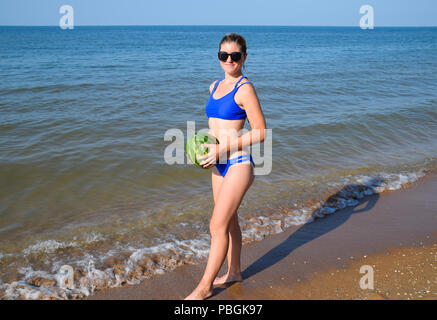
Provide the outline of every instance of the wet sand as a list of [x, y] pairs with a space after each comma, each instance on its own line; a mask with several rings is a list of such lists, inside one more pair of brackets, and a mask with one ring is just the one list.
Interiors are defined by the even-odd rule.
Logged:
[[[242, 258], [243, 282], [233, 284], [225, 288], [215, 288], [212, 299], [437, 299], [437, 196], [437, 173], [433, 172], [400, 190], [364, 197], [356, 207], [349, 207], [308, 224], [290, 228], [280, 234], [269, 236], [258, 242], [243, 245]], [[166, 274], [156, 276], [137, 285], [103, 290], [86, 299], [182, 299], [195, 288], [203, 272], [206, 261], [198, 265], [186, 265]], [[359, 273], [362, 265], [372, 266], [374, 275], [374, 289], [360, 289], [360, 278], [369, 273]], [[223, 266], [220, 275], [226, 270]]]

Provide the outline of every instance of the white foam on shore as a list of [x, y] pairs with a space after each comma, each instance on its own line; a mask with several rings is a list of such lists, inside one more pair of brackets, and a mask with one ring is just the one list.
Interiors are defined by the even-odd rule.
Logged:
[[97, 242], [106, 240], [108, 238], [102, 234], [98, 232], [92, 232], [84, 234], [85, 237], [84, 242], [88, 244]]
[[[169, 242], [146, 248], [134, 250], [124, 265], [115, 266], [102, 270], [95, 268], [95, 258], [89, 254], [74, 264], [80, 268], [81, 277], [72, 279], [77, 271], [71, 266], [61, 266], [59, 262], [52, 270], [53, 274], [43, 271], [35, 271], [30, 267], [22, 268], [18, 271], [24, 275], [22, 280], [2, 285], [5, 290], [5, 298], [10, 299], [76, 299], [88, 296], [96, 291], [104, 288], [121, 286], [125, 284], [138, 284], [143, 280], [157, 274], [168, 272], [185, 263], [194, 263], [203, 258], [208, 257], [210, 236], [205, 234], [196, 239]], [[43, 278], [45, 283], [49, 283], [51, 287], [33, 285], [36, 278]], [[49, 248], [64, 248], [58, 243], [50, 243]], [[32, 253], [47, 249], [47, 242]], [[72, 280], [73, 286], [67, 286], [69, 276]], [[110, 256], [115, 252], [111, 250], [106, 256]], [[66, 270], [72, 270], [71, 275], [66, 274]]]
[[339, 183], [332, 183], [331, 186], [341, 188], [332, 198], [328, 203], [321, 201], [310, 207], [290, 210], [288, 214], [274, 214], [269, 217], [261, 216], [256, 218], [252, 218], [246, 223], [246, 227], [242, 232], [243, 238], [243, 242], [247, 243], [264, 239], [267, 235], [276, 234], [281, 232], [290, 226], [301, 225], [312, 222], [317, 218], [322, 218], [347, 207], [353, 207], [359, 204], [359, 200], [367, 196], [374, 194], [381, 193], [387, 190], [398, 190], [405, 184], [414, 182], [425, 175], [423, 171], [415, 173], [391, 174], [384, 173], [377, 177], [364, 175], [344, 177], [343, 181]]
[[0, 262], [3, 259], [7, 259], [5, 258], [17, 256], [17, 254], [13, 253], [6, 253], [0, 252]]
[[35, 244], [29, 246], [22, 251], [23, 255], [26, 256], [33, 254], [44, 253], [52, 253], [59, 249], [63, 248], [74, 247], [78, 247], [78, 243], [73, 241], [68, 243], [56, 241], [57, 240], [45, 240], [47, 241], [42, 241]]
[[[40, 241], [22, 250], [22, 254], [25, 256], [42, 253], [53, 253], [57, 250], [72, 247], [80, 247], [80, 243], [76, 241], [64, 242], [50, 239], [50, 240]], [[91, 232], [83, 234], [83, 242], [87, 244], [105, 240], [106, 238], [101, 233], [95, 232]], [[74, 240], [77, 240], [77, 237], [74, 237]]]
[[[51, 273], [43, 271], [35, 271], [30, 267], [18, 270], [23, 274], [23, 279], [15, 282], [0, 284], [0, 289], [4, 290], [4, 299], [78, 299], [90, 295], [103, 288], [123, 286], [125, 284], [136, 284], [154, 275], [169, 272], [181, 265], [189, 263], [196, 263], [201, 259], [208, 258], [210, 236], [206, 234], [201, 234], [195, 239], [185, 240], [171, 239], [167, 242], [146, 248], [125, 248], [119, 247], [115, 243], [115, 248], [104, 254], [95, 257], [88, 253], [79, 261], [75, 261], [76, 270], [69, 266], [65, 266], [60, 262], [55, 263], [52, 267]], [[290, 226], [302, 225], [334, 213], [347, 207], [356, 206], [363, 197], [381, 192], [400, 189], [404, 184], [413, 182], [425, 175], [424, 171], [419, 173], [382, 174], [377, 177], [364, 175], [344, 177], [341, 182], [331, 183], [330, 186], [339, 190], [326, 202], [320, 201], [312, 206], [291, 209], [287, 212], [278, 212], [268, 216], [260, 216], [241, 220], [243, 242], [247, 243], [261, 240], [268, 235], [281, 233]], [[78, 242], [61, 242], [54, 240], [46, 240], [30, 246], [22, 251], [24, 256], [36, 253], [53, 253], [58, 249], [79, 246]], [[119, 252], [128, 250], [132, 254], [120, 265], [111, 266], [103, 270], [95, 269], [95, 261], [101, 261]], [[106, 239], [100, 233], [90, 233], [84, 240], [89, 243]], [[36, 286], [35, 277], [44, 279], [43, 285]], [[69, 276], [73, 285], [66, 285]], [[74, 272], [67, 275], [68, 270]], [[4, 254], [0, 254], [1, 259]]]

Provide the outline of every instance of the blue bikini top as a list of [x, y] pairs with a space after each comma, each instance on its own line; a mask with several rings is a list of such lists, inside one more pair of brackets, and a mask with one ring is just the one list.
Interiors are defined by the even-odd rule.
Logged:
[[245, 110], [238, 106], [234, 99], [234, 96], [240, 86], [251, 82], [245, 82], [238, 86], [238, 85], [243, 78], [248, 78], [244, 75], [236, 84], [233, 90], [224, 96], [218, 99], [214, 99], [213, 95], [218, 85], [223, 79], [216, 82], [213, 89], [209, 99], [206, 105], [206, 114], [208, 118], [212, 117], [230, 120], [245, 119], [247, 116]]

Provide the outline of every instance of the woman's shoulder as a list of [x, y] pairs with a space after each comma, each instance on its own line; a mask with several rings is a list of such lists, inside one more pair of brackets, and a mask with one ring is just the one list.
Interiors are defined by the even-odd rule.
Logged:
[[242, 84], [247, 83], [248, 83], [253, 86], [253, 83], [246, 77], [244, 77], [240, 82], [238, 86], [240, 87]]
[[[238, 85], [238, 91], [236, 92], [244, 92], [248, 93], [256, 91], [255, 90], [255, 88], [253, 82], [251, 81], [246, 77], [242, 79]], [[248, 85], [245, 85], [246, 84]]]
[[243, 105], [245, 100], [248, 99], [252, 99], [252, 98], [257, 96], [255, 88], [253, 84], [249, 79], [245, 78], [243, 78], [240, 82], [237, 88], [237, 91], [234, 96], [235, 102], [241, 106], [242, 105]]

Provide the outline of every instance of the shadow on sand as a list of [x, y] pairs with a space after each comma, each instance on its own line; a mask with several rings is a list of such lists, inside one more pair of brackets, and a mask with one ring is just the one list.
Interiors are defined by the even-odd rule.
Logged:
[[[256, 260], [242, 272], [243, 280], [247, 280], [254, 275], [274, 265], [286, 257], [297, 248], [317, 238], [334, 230], [343, 224], [349, 219], [351, 215], [369, 211], [375, 205], [378, 200], [380, 195], [376, 193], [362, 198], [358, 200], [358, 204], [353, 207], [347, 207], [334, 212], [331, 216], [327, 216], [322, 220], [317, 218], [314, 222], [308, 223], [303, 225], [281, 243]], [[329, 204], [335, 203], [340, 199], [344, 199], [346, 195], [351, 194], [351, 190], [355, 190], [364, 191], [372, 188], [368, 186], [379, 186], [385, 180], [380, 177], [375, 177], [367, 183], [369, 185], [351, 184], [347, 185], [331, 196], [323, 203], [322, 207], [329, 206]], [[214, 288], [213, 296], [231, 286], [233, 283], [224, 286]], [[365, 204], [363, 208], [356, 208]]]

